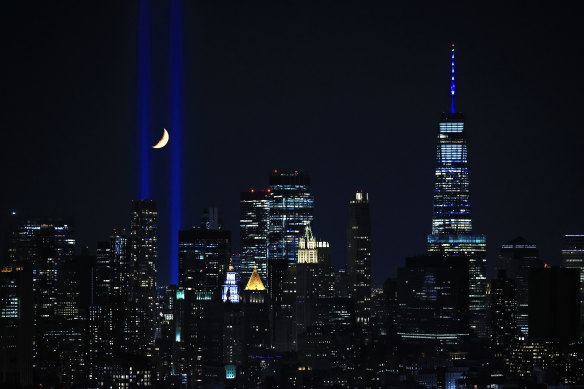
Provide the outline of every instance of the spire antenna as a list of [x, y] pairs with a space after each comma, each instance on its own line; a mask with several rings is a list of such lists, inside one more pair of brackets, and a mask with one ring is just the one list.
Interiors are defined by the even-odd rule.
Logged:
[[451, 99], [451, 113], [455, 113], [454, 103], [455, 91], [455, 65], [454, 61], [455, 57], [455, 46], [453, 42], [451, 45], [451, 85], [450, 89]]

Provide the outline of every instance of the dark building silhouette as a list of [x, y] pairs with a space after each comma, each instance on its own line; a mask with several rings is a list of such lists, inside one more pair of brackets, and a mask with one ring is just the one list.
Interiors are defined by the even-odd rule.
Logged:
[[468, 258], [461, 256], [454, 256], [450, 257], [438, 255], [431, 256], [421, 256], [406, 258], [405, 266], [398, 268], [397, 283], [397, 292], [399, 309], [398, 324], [398, 333], [405, 342], [413, 343], [437, 344], [459, 344], [463, 338], [469, 335], [468, 324], [469, 314], [468, 274], [469, 270]]
[[517, 322], [518, 310], [518, 304], [516, 284], [515, 280], [507, 278], [506, 270], [499, 270], [497, 279], [491, 280], [490, 287], [490, 333], [495, 357], [501, 359], [508, 357], [510, 351], [517, 343], [520, 332]]
[[562, 250], [562, 265], [567, 268], [571, 268], [578, 269], [580, 274], [580, 335], [584, 337], [584, 234], [566, 234], [564, 237], [564, 246]]
[[515, 288], [517, 297], [517, 318], [516, 323], [524, 337], [528, 337], [528, 283], [529, 271], [534, 268], [538, 268], [543, 267], [543, 263], [540, 259], [538, 250], [535, 244], [521, 237], [517, 237], [501, 246], [497, 260], [496, 266], [497, 270], [504, 270], [507, 278], [515, 283]]
[[204, 222], [202, 226], [179, 232], [179, 288], [184, 291], [184, 301], [182, 301], [182, 316], [181, 331], [177, 338], [181, 343], [183, 350], [185, 368], [190, 387], [202, 387], [223, 382], [225, 374], [223, 359], [223, 333], [224, 323], [222, 293], [222, 289], [231, 256], [231, 232], [224, 230], [209, 230]]
[[347, 227], [347, 247], [348, 251], [347, 266], [347, 272], [350, 280], [352, 297], [355, 311], [355, 318], [358, 324], [364, 327], [367, 327], [371, 314], [371, 224], [370, 216], [368, 193], [361, 191], [357, 191], [350, 202], [349, 207], [349, 219]]
[[0, 386], [5, 387], [33, 387], [33, 337], [34, 333], [33, 320], [33, 282], [32, 265], [27, 264], [14, 264], [0, 269]]
[[546, 341], [567, 342], [577, 340], [579, 336], [580, 304], [579, 300], [580, 290], [579, 273], [577, 269], [554, 267], [546, 267], [529, 270], [529, 291], [528, 295], [529, 311], [529, 338], [533, 340]]

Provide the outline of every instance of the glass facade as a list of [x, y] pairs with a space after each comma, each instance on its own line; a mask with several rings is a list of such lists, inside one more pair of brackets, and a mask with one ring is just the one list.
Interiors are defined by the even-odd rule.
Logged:
[[266, 281], [267, 287], [268, 273], [268, 267], [267, 263], [268, 251], [268, 242], [270, 199], [270, 192], [266, 191], [258, 191], [252, 190], [248, 192], [242, 192], [240, 196], [240, 218], [241, 266], [240, 271], [243, 280], [250, 277], [255, 266], [262, 280]]
[[486, 236], [472, 234], [472, 221], [470, 207], [470, 183], [468, 169], [467, 147], [464, 132], [464, 116], [460, 113], [444, 113], [439, 126], [433, 209], [432, 234], [428, 236], [428, 251], [433, 254], [438, 253], [448, 256], [464, 256], [468, 258], [469, 264], [469, 324], [472, 331], [479, 336], [486, 336], [487, 330], [486, 321], [487, 317], [486, 242]]
[[444, 114], [443, 120], [439, 125], [439, 129], [437, 152], [437, 165], [435, 173], [435, 184], [432, 229], [432, 234], [451, 234], [468, 233], [472, 230], [469, 197], [469, 178], [467, 162], [467, 148], [464, 136], [464, 119], [462, 114]]

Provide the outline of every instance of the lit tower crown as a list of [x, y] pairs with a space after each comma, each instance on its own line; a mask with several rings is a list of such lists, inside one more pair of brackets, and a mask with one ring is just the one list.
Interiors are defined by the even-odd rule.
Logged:
[[222, 299], [223, 302], [239, 303], [239, 294], [237, 281], [236, 276], [236, 272], [232, 264], [230, 263], [227, 273], [225, 282], [223, 286]]

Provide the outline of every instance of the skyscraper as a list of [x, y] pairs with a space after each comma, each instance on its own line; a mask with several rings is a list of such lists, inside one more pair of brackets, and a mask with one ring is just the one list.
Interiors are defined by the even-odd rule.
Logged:
[[465, 255], [469, 260], [469, 322], [471, 330], [479, 336], [486, 336], [487, 331], [486, 322], [487, 317], [486, 274], [486, 237], [482, 235], [473, 235], [472, 230], [472, 221], [470, 209], [470, 183], [468, 170], [467, 149], [464, 131], [464, 118], [463, 114], [455, 112], [454, 105], [455, 88], [454, 79], [454, 45], [452, 45], [451, 58], [451, 113], [442, 113], [442, 119], [439, 124], [433, 210], [432, 233], [428, 237], [428, 252], [452, 256]]
[[157, 298], [156, 287], [157, 261], [157, 243], [158, 213], [157, 204], [152, 200], [136, 200], [131, 202], [131, 215], [129, 243], [130, 247], [130, 281], [129, 285], [132, 315], [128, 325], [130, 346], [130, 353], [141, 356], [150, 356], [154, 345], [155, 331], [155, 318]]
[[497, 259], [496, 268], [505, 272], [507, 278], [515, 283], [515, 287], [517, 310], [516, 322], [519, 329], [524, 336], [528, 337], [528, 281], [530, 269], [543, 267], [543, 264], [539, 257], [539, 251], [536, 245], [521, 237], [518, 237], [502, 245]]
[[[201, 226], [179, 232], [179, 290], [184, 290], [183, 311], [182, 315], [181, 332], [177, 340], [182, 342], [189, 384], [194, 387], [220, 382], [224, 376], [223, 351], [223, 326], [224, 320], [222, 306], [222, 288], [228, 267], [231, 254], [231, 232], [226, 230], [215, 230], [207, 229], [207, 223], [203, 222]], [[229, 288], [230, 294], [233, 289]]]
[[368, 324], [371, 313], [371, 226], [369, 206], [368, 193], [361, 191], [357, 191], [350, 202], [349, 207], [349, 221], [347, 227], [347, 243], [348, 255], [347, 270], [350, 281], [351, 294], [354, 302], [355, 316], [357, 323], [364, 326]]
[[261, 278], [266, 281], [266, 288], [268, 277], [268, 242], [269, 224], [270, 220], [269, 216], [271, 191], [265, 191], [253, 190], [241, 193], [240, 198], [240, 236], [241, 258], [241, 275], [242, 279], [246, 279], [250, 277], [255, 266]]
[[33, 387], [33, 293], [32, 266], [28, 264], [6, 266], [0, 269], [0, 387]]
[[30, 264], [33, 276], [33, 316], [35, 329], [33, 354], [35, 373], [39, 382], [58, 380], [69, 383], [79, 383], [83, 361], [84, 316], [79, 312], [78, 286], [72, 267], [75, 243], [71, 222], [60, 219], [45, 219], [31, 219], [21, 222], [12, 233], [9, 242], [9, 262], [14, 265]]
[[505, 270], [501, 268], [498, 272], [497, 279], [491, 280], [490, 287], [490, 302], [491, 306], [490, 317], [490, 333], [492, 341], [493, 350], [496, 358], [503, 358], [508, 355], [510, 351], [517, 341], [519, 330], [517, 323], [517, 317], [518, 305], [517, 292], [515, 280], [509, 279]]
[[268, 282], [271, 301], [274, 327], [274, 344], [277, 350], [284, 351], [291, 351], [296, 349], [295, 303], [296, 295], [295, 269], [297, 260], [299, 239], [304, 229], [313, 219], [314, 198], [309, 191], [310, 180], [308, 175], [298, 171], [275, 171], [271, 175], [269, 181], [270, 198], [268, 244]]
[[562, 250], [563, 267], [579, 269], [580, 283], [580, 315], [581, 313], [580, 322], [580, 335], [584, 337], [584, 234], [565, 234], [564, 247]]

